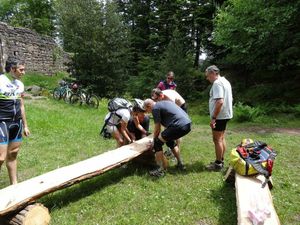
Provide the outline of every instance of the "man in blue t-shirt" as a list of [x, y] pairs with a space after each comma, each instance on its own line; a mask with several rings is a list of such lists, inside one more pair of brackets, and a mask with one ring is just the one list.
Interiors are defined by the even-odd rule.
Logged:
[[[147, 113], [152, 113], [155, 125], [153, 134], [154, 138], [153, 143], [153, 149], [154, 147], [156, 161], [159, 167], [160, 168], [150, 171], [150, 175], [155, 176], [163, 176], [167, 167], [167, 163], [164, 157], [163, 152], [163, 148], [164, 142], [171, 149], [173, 153], [177, 160], [177, 164], [176, 166], [178, 169], [185, 170], [185, 167], [182, 162], [180, 155], [180, 150], [176, 144], [175, 140], [180, 138], [188, 134], [191, 130], [191, 121], [187, 113], [174, 103], [170, 101], [162, 101], [156, 102], [151, 99], [146, 99], [144, 102], [144, 107]], [[161, 126], [166, 127], [161, 133]]]

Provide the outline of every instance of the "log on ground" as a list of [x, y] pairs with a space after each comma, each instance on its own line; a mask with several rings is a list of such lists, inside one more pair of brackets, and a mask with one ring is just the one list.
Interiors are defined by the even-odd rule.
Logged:
[[9, 216], [5, 216], [1, 218], [0, 223], [4, 225], [48, 225], [50, 222], [50, 217], [49, 210], [41, 204], [40, 203], [36, 203], [27, 206], [23, 209], [18, 212], [10, 214]]

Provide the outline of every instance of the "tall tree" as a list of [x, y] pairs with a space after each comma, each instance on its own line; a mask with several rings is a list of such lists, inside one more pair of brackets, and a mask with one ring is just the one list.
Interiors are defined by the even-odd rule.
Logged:
[[55, 18], [55, 13], [53, 7], [53, 0], [2, 0], [0, 3], [0, 20], [9, 24], [13, 26], [19, 26], [28, 28], [34, 30], [39, 33], [48, 35], [53, 36], [55, 35], [55, 28], [54, 24]]
[[111, 96], [122, 92], [125, 88], [126, 82], [122, 79], [127, 77], [127, 65], [129, 55], [127, 51], [128, 47], [127, 42], [127, 32], [120, 20], [119, 16], [116, 12], [114, 3], [108, 1], [104, 4], [96, 0], [57, 0], [56, 4], [57, 12], [59, 12], [59, 24], [61, 39], [65, 48], [69, 51], [74, 53], [73, 62], [74, 72], [74, 76], [84, 84], [91, 87], [101, 96]]

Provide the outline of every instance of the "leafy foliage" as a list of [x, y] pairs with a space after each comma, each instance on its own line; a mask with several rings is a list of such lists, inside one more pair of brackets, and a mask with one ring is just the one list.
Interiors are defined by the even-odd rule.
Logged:
[[244, 65], [249, 69], [255, 69], [260, 68], [276, 70], [286, 67], [294, 67], [300, 65], [299, 57], [300, 51], [298, 47], [300, 44], [300, 29], [298, 21], [300, 20], [299, 13], [300, 1], [271, 1], [249, 0], [229, 0], [227, 5], [220, 10], [215, 20], [214, 42], [225, 47], [228, 53], [226, 58], [228, 63]]
[[0, 3], [0, 20], [4, 22], [8, 23], [13, 26], [19, 26], [28, 28], [34, 30], [39, 33], [48, 35], [53, 36], [55, 30], [54, 23], [55, 15], [53, 7], [53, 0], [2, 0]]
[[264, 115], [264, 111], [259, 107], [252, 107], [244, 104], [240, 102], [239, 102], [234, 105], [234, 120], [238, 122], [252, 122], [256, 120], [259, 117], [263, 115]]

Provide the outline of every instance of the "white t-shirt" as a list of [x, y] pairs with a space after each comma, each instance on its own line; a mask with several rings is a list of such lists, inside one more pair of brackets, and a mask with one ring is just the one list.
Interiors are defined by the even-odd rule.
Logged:
[[213, 117], [213, 112], [214, 114], [216, 100], [221, 98], [224, 102], [220, 112], [217, 117], [217, 119], [231, 119], [233, 116], [232, 101], [233, 103], [232, 90], [231, 85], [229, 81], [224, 77], [219, 76], [219, 78], [213, 82], [209, 95], [210, 95], [209, 102], [209, 108], [210, 116]]
[[108, 122], [111, 124], [115, 125], [119, 124], [121, 119], [126, 122], [128, 122], [130, 120], [131, 114], [129, 110], [127, 109], [120, 109], [118, 110], [114, 113], [109, 112], [106, 116], [105, 119], [107, 119], [110, 115], [111, 113], [112, 115]]
[[165, 96], [167, 98], [163, 100], [169, 100], [173, 102], [179, 106], [180, 108], [185, 102], [185, 101], [181, 95], [176, 91], [175, 90], [167, 89], [168, 90], [163, 90], [162, 92]]
[[0, 74], [0, 98], [3, 99], [17, 99], [21, 97], [21, 96], [24, 92], [24, 85], [20, 80], [16, 80], [10, 81], [10, 80], [6, 75], [2, 74], [1, 76]]
[[[129, 110], [130, 109], [120, 109], [113, 113], [109, 112], [105, 117], [105, 121], [110, 117], [109, 121], [108, 121], [107, 125], [108, 131], [109, 132], [111, 133], [117, 129], [116, 127], [120, 122], [122, 120], [127, 123], [130, 119], [131, 118], [131, 114]], [[110, 116], [112, 114], [111, 118]]]

